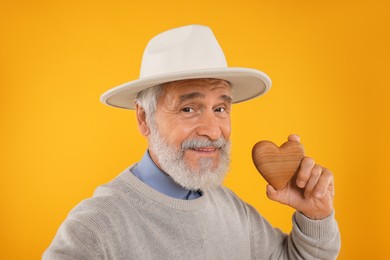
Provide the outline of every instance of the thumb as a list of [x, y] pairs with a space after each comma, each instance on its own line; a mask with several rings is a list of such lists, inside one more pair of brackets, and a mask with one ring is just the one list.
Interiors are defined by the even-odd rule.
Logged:
[[300, 142], [300, 136], [296, 134], [290, 134], [288, 137], [288, 141], [293, 141]]
[[278, 191], [274, 189], [274, 187], [268, 184], [266, 188], [266, 193], [268, 198], [272, 200], [277, 200], [278, 196]]

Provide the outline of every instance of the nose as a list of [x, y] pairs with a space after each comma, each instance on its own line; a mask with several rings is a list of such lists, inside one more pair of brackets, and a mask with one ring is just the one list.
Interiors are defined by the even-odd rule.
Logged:
[[216, 117], [213, 111], [208, 112], [202, 113], [202, 115], [199, 119], [199, 120], [196, 133], [200, 136], [208, 137], [211, 140], [217, 140], [221, 137], [222, 133], [220, 119]]

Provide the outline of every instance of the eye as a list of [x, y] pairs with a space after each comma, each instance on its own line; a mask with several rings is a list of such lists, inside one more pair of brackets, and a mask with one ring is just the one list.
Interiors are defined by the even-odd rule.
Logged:
[[194, 112], [194, 109], [190, 107], [184, 107], [183, 109], [182, 107], [182, 112], [189, 113]]
[[215, 109], [215, 112], [217, 112], [221, 113], [226, 112], [226, 109], [223, 107], [219, 107]]

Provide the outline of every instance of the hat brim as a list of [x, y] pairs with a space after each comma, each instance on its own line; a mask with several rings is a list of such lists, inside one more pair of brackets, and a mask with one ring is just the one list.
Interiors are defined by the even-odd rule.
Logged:
[[266, 93], [270, 88], [272, 83], [269, 77], [264, 73], [255, 69], [245, 68], [236, 68], [231, 68], [203, 69], [202, 70], [186, 71], [153, 76], [143, 78], [125, 83], [109, 90], [101, 95], [100, 101], [107, 105], [127, 109], [135, 109], [135, 100], [139, 92], [145, 89], [165, 83], [180, 80], [202, 78], [209, 78], [222, 79], [228, 81], [232, 87], [233, 103], [242, 102], [257, 97]]

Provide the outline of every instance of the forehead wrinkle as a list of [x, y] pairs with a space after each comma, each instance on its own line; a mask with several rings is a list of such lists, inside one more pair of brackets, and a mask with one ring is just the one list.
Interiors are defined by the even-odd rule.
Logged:
[[190, 93], [184, 94], [179, 97], [179, 101], [182, 102], [186, 101], [187, 100], [199, 98], [205, 98], [205, 95], [199, 92], [194, 92]]
[[[191, 93], [185, 94], [180, 96], [179, 99], [180, 102], [185, 102], [183, 101], [199, 98], [204, 98], [207, 96], [203, 94], [198, 92], [193, 92]], [[222, 94], [219, 98], [225, 102], [226, 102], [230, 104], [232, 103], [232, 97], [228, 95]]]
[[[207, 84], [210, 80], [183, 80], [181, 81], [177, 81], [165, 83], [163, 84], [164, 90], [163, 94], [166, 104], [172, 109], [182, 103], [189, 100], [194, 99], [201, 98], [205, 99], [208, 94], [204, 93], [203, 94], [203, 88], [207, 88], [210, 91], [218, 91], [218, 89], [225, 89], [229, 92], [222, 93], [218, 98], [224, 102], [231, 104], [232, 103], [231, 90], [231, 86], [227, 82], [223, 81], [217, 81], [212, 84]], [[180, 92], [181, 87], [191, 90], [189, 92], [183, 91], [185, 92], [181, 95], [176, 96], [174, 93], [176, 92]], [[198, 88], [202, 88], [202, 91], [199, 91]]]

